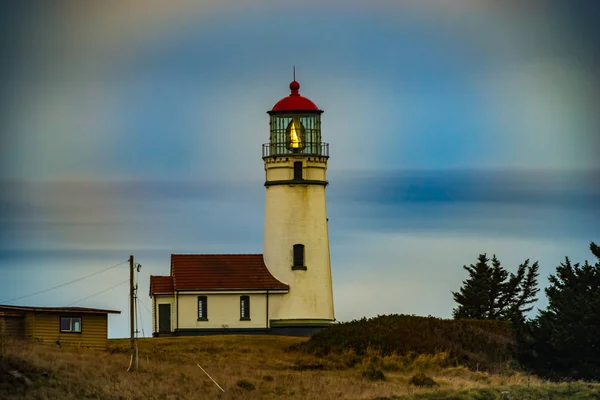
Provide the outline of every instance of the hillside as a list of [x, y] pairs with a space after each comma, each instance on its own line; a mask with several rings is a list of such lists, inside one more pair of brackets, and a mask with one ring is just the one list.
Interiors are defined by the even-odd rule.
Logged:
[[[403, 364], [409, 363], [417, 357], [434, 357], [441, 366], [461, 365], [476, 371], [485, 371], [495, 373], [501, 373], [511, 368], [515, 347], [515, 339], [510, 323], [502, 321], [478, 320], [448, 320], [432, 317], [423, 317], [408, 315], [381, 315], [375, 318], [356, 320], [336, 325], [329, 329], [320, 331], [308, 340], [294, 345], [294, 349], [317, 355], [340, 354], [347, 353], [350, 348], [358, 357], [374, 352], [393, 358], [401, 358]], [[443, 353], [444, 360], [439, 359]]]
[[[5, 344], [4, 356], [0, 362], [0, 399], [106, 399], [110, 400], [151, 399], [360, 399], [491, 399], [511, 398], [547, 399], [552, 392], [552, 399], [591, 399], [600, 389], [599, 385], [569, 384], [546, 384], [539, 380], [512, 372], [494, 375], [472, 371], [462, 366], [448, 366], [448, 356], [444, 353], [407, 359], [392, 355], [382, 356], [370, 350], [361, 357], [350, 351], [339, 354], [331, 353], [320, 357], [296, 350], [290, 350], [307, 339], [270, 336], [216, 336], [206, 337], [140, 339], [140, 371], [126, 373], [129, 364], [128, 339], [109, 340], [109, 351], [105, 352], [13, 341]], [[427, 384], [427, 380], [412, 379], [420, 370], [435, 381], [435, 386], [415, 386], [415, 383]], [[196, 364], [201, 365], [226, 392], [222, 393]], [[382, 371], [384, 380], [370, 373], [373, 369]], [[502, 391], [508, 391], [512, 397], [503, 397]], [[11, 371], [18, 371], [17, 377], [12, 375]]]

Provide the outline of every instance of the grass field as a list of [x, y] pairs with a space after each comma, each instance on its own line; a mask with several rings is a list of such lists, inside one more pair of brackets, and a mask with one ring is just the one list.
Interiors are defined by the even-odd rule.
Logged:
[[[374, 352], [360, 358], [351, 352], [321, 357], [287, 349], [289, 346], [307, 339], [273, 336], [211, 336], [143, 339], [139, 340], [139, 372], [126, 372], [130, 361], [128, 340], [109, 340], [109, 351], [96, 351], [16, 341], [5, 342], [3, 358], [0, 362], [0, 399], [11, 399], [219, 399], [554, 399], [600, 399], [600, 385], [580, 383], [545, 383], [536, 378], [514, 372], [496, 375], [473, 371], [460, 366], [450, 365], [444, 353], [415, 357], [381, 356]], [[413, 376], [420, 372], [434, 381], [420, 381], [431, 386], [415, 386]], [[223, 388], [223, 393], [200, 368], [198, 364]], [[10, 371], [19, 371], [17, 378]]]

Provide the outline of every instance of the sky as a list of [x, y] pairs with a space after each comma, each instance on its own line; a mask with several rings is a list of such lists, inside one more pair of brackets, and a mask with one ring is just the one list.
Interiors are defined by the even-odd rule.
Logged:
[[[148, 1], [65, 1], [2, 5], [2, 58], [0, 104], [0, 303], [46, 306], [75, 305], [122, 310], [122, 315], [109, 315], [109, 337], [128, 336], [128, 267], [127, 263], [58, 289], [33, 294], [126, 261], [131, 253], [142, 267], [138, 277], [143, 335], [151, 336], [149, 275], [168, 275], [171, 253], [262, 253], [264, 213], [264, 173], [260, 146], [268, 140], [268, 110], [288, 93], [294, 65], [301, 93], [322, 108], [322, 136], [330, 145], [327, 195], [335, 310], [338, 321], [394, 313], [451, 317], [453, 295], [467, 275], [461, 266], [475, 262], [479, 253], [495, 254], [510, 272], [526, 259], [539, 262], [541, 287], [566, 255], [576, 262], [592, 259], [588, 243], [600, 241], [600, 27], [600, 6], [593, 1], [351, 1]], [[545, 307], [543, 294], [536, 306]]]

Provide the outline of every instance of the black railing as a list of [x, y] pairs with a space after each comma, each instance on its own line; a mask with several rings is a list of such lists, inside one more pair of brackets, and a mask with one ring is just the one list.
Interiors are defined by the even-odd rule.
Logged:
[[290, 144], [286, 142], [287, 143], [266, 143], [262, 145], [262, 157], [280, 156], [300, 154], [303, 155], [312, 155], [329, 157], [329, 144], [324, 142], [313, 143], [309, 142], [305, 143], [302, 148], [290, 148]]

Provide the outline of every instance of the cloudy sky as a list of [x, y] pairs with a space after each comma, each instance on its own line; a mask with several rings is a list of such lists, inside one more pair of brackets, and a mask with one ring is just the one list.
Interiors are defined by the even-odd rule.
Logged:
[[590, 259], [589, 241], [600, 242], [600, 50], [599, 6], [593, 1], [343, 1], [151, 1], [38, 2], [36, 6], [2, 6], [2, 67], [0, 99], [0, 303], [61, 306], [65, 305], [116, 308], [124, 314], [110, 317], [110, 337], [128, 336], [128, 289], [126, 264], [70, 285], [33, 296], [26, 296], [125, 261], [131, 253], [143, 267], [139, 278], [144, 334], [151, 335], [148, 289], [149, 274], [168, 274], [170, 253], [261, 253], [265, 196], [261, 146], [268, 138], [268, 109], [288, 93], [294, 64], [302, 93], [323, 109], [323, 138], [330, 143], [328, 206], [336, 316], [341, 321], [387, 313], [451, 316], [452, 294], [466, 277], [461, 266], [474, 262], [480, 252], [495, 253], [511, 272], [526, 258], [540, 261], [541, 285], [567, 255], [575, 261]]

